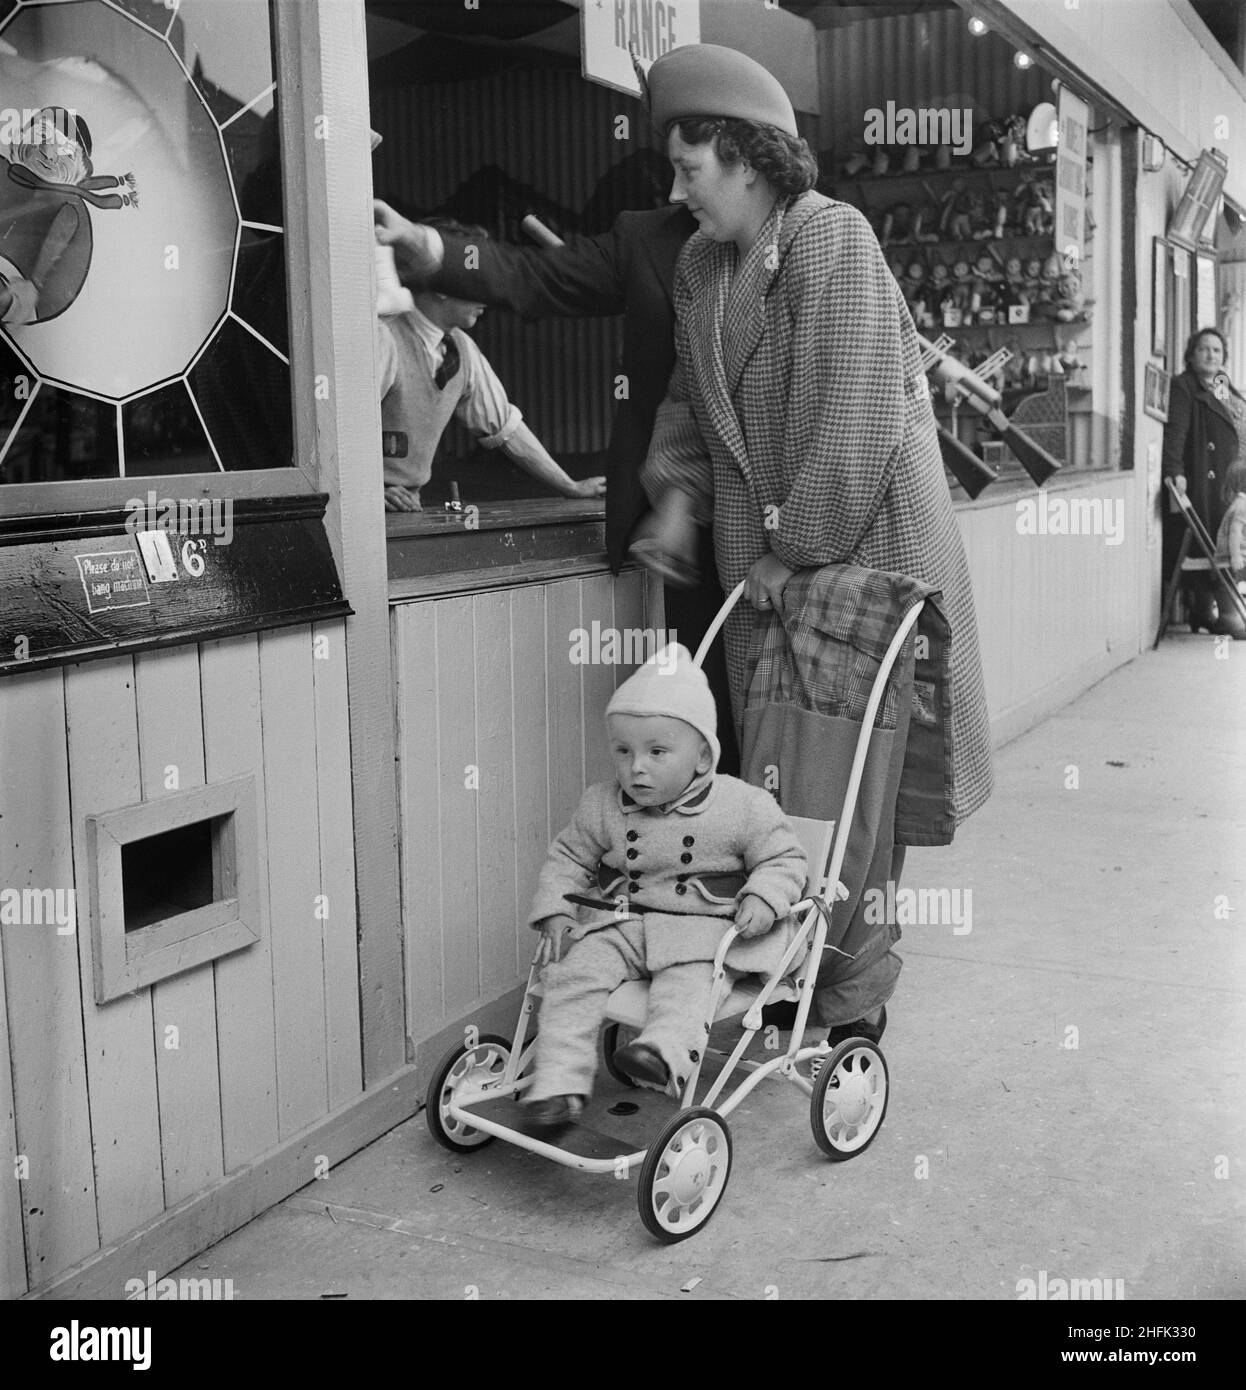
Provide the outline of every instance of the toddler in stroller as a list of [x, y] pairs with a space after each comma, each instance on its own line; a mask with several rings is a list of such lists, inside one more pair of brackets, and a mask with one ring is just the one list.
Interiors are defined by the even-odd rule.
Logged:
[[[769, 973], [780, 963], [794, 930], [789, 914], [804, 892], [808, 864], [795, 829], [768, 792], [717, 772], [716, 707], [705, 676], [681, 645], [663, 647], [613, 694], [605, 713], [616, 778], [588, 788], [567, 827], [554, 841], [540, 876], [529, 922], [543, 932], [546, 967], [532, 1083], [524, 1100], [528, 1132], [548, 1137], [574, 1123], [591, 1091], [600, 1029], [611, 992], [626, 980], [650, 979], [646, 1024], [638, 1037], [614, 1053], [614, 1067], [638, 1083], [682, 1089], [705, 1044], [704, 1026], [713, 985], [713, 961], [725, 929], [733, 923], [738, 934], [724, 961], [731, 971]], [[568, 901], [582, 908], [578, 921], [567, 912]]]

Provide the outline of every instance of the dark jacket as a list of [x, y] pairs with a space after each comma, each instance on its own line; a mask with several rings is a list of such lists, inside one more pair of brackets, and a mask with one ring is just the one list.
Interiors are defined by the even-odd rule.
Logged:
[[1190, 503], [1214, 537], [1225, 509], [1221, 489], [1227, 468], [1239, 451], [1239, 440], [1233, 417], [1228, 408], [1189, 370], [1172, 379], [1168, 414], [1163, 443], [1163, 476], [1185, 475]]
[[491, 240], [479, 244], [479, 268], [464, 269], [466, 237], [443, 232], [446, 268], [430, 283], [436, 291], [510, 308], [525, 318], [624, 315], [621, 371], [627, 379], [628, 396], [616, 408], [609, 448], [606, 531], [607, 549], [612, 568], [617, 572], [624, 561], [631, 531], [648, 506], [639, 479], [658, 407], [665, 396], [674, 364], [674, 314], [672, 296], [675, 265], [684, 244], [697, 225], [682, 205], [654, 210], [619, 214], [610, 231], [594, 237], [576, 237], [559, 249], [522, 248]]

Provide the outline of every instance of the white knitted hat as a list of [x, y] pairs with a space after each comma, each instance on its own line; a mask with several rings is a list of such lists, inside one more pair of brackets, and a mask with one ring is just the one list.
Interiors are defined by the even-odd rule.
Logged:
[[676, 718], [688, 723], [703, 736], [710, 748], [712, 757], [711, 770], [716, 769], [721, 752], [717, 736], [717, 712], [714, 698], [703, 671], [695, 665], [687, 647], [672, 642], [657, 652], [617, 689], [607, 705], [606, 715], [619, 714], [646, 716], [658, 715]]

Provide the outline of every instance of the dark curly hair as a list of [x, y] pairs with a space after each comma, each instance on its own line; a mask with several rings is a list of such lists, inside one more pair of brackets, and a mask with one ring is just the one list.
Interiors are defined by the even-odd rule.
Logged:
[[1193, 370], [1193, 355], [1201, 339], [1209, 336], [1217, 338], [1221, 345], [1224, 361], [1228, 361], [1228, 344], [1225, 335], [1217, 328], [1213, 326], [1208, 326], [1198, 330], [1191, 335], [1187, 342], [1184, 353], [1184, 361], [1187, 369]]
[[666, 131], [677, 129], [684, 142], [690, 145], [702, 145], [713, 141], [716, 156], [724, 164], [745, 163], [762, 174], [781, 197], [791, 198], [812, 189], [818, 177], [818, 163], [806, 140], [788, 135], [772, 126], [748, 120], [730, 118], [696, 117], [672, 122]]

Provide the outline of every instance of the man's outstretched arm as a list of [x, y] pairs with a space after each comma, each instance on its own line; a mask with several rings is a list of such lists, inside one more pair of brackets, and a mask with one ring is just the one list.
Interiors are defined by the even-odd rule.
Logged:
[[411, 289], [430, 289], [459, 298], [508, 307], [527, 319], [616, 315], [625, 311], [623, 258], [617, 228], [594, 237], [575, 237], [559, 248], [544, 249], [523, 247], [446, 232], [404, 218], [378, 199], [374, 204], [378, 241], [393, 246], [400, 280]]

